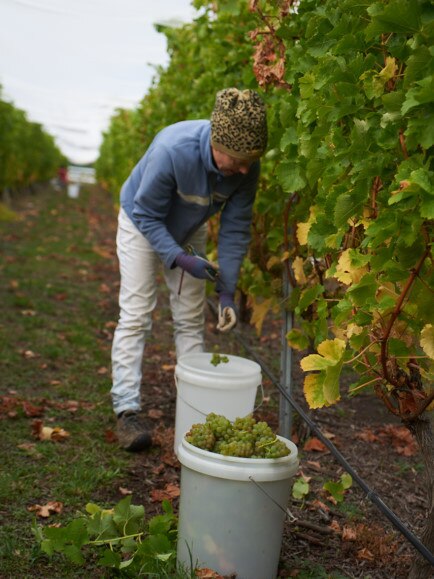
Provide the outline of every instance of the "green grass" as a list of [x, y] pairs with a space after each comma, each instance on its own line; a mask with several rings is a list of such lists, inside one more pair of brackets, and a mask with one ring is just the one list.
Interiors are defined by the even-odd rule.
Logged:
[[[101, 569], [91, 562], [84, 568], [79, 568], [58, 557], [49, 560], [38, 552], [31, 530], [34, 513], [27, 509], [33, 505], [59, 500], [64, 506], [63, 513], [52, 515], [44, 524], [63, 523], [89, 502], [118, 502], [117, 488], [132, 458], [105, 440], [105, 432], [114, 428], [109, 389], [110, 340], [104, 332], [105, 324], [117, 316], [112, 306], [116, 299], [108, 300], [101, 287], [106, 281], [109, 262], [97, 249], [107, 242], [104, 220], [113, 220], [113, 209], [109, 195], [94, 188], [83, 188], [80, 198], [74, 201], [48, 190], [41, 195], [17, 201], [12, 208], [21, 219], [13, 222], [0, 220], [1, 255], [0, 317], [0, 431], [2, 454], [0, 477], [0, 577], [72, 577], [103, 576]], [[70, 433], [64, 442], [38, 441], [32, 434], [32, 421], [41, 419], [46, 426], [58, 426]], [[26, 416], [25, 403], [44, 408], [41, 416]], [[73, 413], [66, 405], [69, 399], [78, 401], [78, 409]], [[15, 402], [12, 410], [5, 407], [5, 397]], [[108, 368], [106, 373], [99, 372], [100, 368]]]

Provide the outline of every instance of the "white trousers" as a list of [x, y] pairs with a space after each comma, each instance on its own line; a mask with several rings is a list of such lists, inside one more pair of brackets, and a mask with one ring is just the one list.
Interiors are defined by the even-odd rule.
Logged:
[[[146, 239], [128, 217], [122, 208], [118, 216], [117, 247], [121, 280], [119, 298], [120, 316], [114, 335], [112, 347], [112, 375], [113, 385], [111, 391], [113, 406], [116, 415], [125, 410], [140, 410], [140, 388], [142, 376], [142, 366], [146, 337], [150, 333], [152, 326], [152, 314], [157, 302], [157, 274], [161, 261]], [[170, 304], [174, 329], [174, 337], [177, 357], [187, 353], [204, 351], [204, 323], [205, 281], [197, 279], [185, 272], [182, 281], [181, 293], [179, 289], [182, 271], [179, 267], [172, 269], [163, 266], [164, 277], [169, 290]], [[203, 225], [188, 241], [198, 250], [205, 253], [207, 230]]]

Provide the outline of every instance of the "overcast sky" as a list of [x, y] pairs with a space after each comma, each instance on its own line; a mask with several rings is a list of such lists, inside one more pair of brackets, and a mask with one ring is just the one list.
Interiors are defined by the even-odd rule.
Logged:
[[147, 92], [154, 74], [153, 65], [166, 65], [168, 61], [165, 36], [154, 31], [154, 23], [172, 19], [189, 23], [197, 14], [191, 5], [191, 0], [0, 0], [0, 81], [3, 97], [26, 111], [30, 120], [40, 122], [53, 135], [63, 152], [75, 163], [93, 162], [97, 157], [103, 130], [107, 128], [110, 117], [116, 107], [133, 108]]

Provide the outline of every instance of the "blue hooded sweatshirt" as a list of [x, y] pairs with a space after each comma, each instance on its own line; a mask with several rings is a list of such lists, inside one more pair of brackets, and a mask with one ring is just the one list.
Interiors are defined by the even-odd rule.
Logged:
[[191, 235], [214, 214], [221, 211], [218, 239], [218, 259], [221, 279], [217, 288], [234, 294], [241, 265], [249, 244], [253, 205], [260, 171], [259, 161], [252, 164], [247, 175], [239, 174], [225, 177], [215, 166], [212, 156], [210, 141], [211, 123], [206, 120], [180, 122], [167, 127], [157, 134], [146, 153], [137, 164], [121, 189], [121, 205], [136, 226], [146, 238], [168, 268], [175, 267], [175, 259]]

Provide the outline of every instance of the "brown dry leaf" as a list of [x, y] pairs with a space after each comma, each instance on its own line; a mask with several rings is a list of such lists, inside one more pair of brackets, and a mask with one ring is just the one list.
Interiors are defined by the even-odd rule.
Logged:
[[322, 470], [321, 467], [320, 463], [317, 461], [308, 461], [305, 463], [316, 470], [320, 471]]
[[97, 370], [97, 374], [101, 375], [105, 375], [108, 374], [109, 371], [107, 367], [101, 367]]
[[37, 516], [45, 518], [49, 517], [53, 513], [61, 513], [63, 509], [63, 503], [59, 501], [50, 501], [44, 505], [36, 504], [28, 507], [28, 511], [35, 512]]
[[175, 367], [175, 365], [171, 364], [163, 364], [161, 367], [163, 371], [170, 371], [170, 372], [174, 371]]
[[34, 405], [27, 401], [23, 401], [22, 403], [22, 407], [26, 416], [31, 417], [36, 417], [41, 416], [44, 412], [45, 408], [42, 406], [38, 406]]
[[34, 420], [32, 423], [32, 434], [37, 438], [42, 441], [52, 441], [61, 442], [65, 440], [65, 439], [71, 435], [66, 431], [60, 427], [50, 427], [44, 426], [41, 420]]
[[374, 556], [367, 548], [363, 548], [358, 551], [356, 556], [357, 556], [358, 559], [360, 559], [372, 561], [374, 560]]
[[220, 575], [220, 574], [210, 569], [206, 568], [202, 568], [200, 569], [196, 569], [195, 572], [195, 577], [202, 579], [224, 579], [224, 576]]
[[68, 294], [65, 292], [62, 292], [58, 293], [53, 296], [56, 301], [64, 301], [68, 298]]
[[104, 437], [106, 442], [110, 444], [113, 443], [117, 442], [118, 438], [116, 434], [113, 430], [109, 429], [105, 431], [105, 433]]
[[38, 357], [37, 356], [37, 354], [30, 350], [26, 350], [22, 352], [22, 356], [26, 359], [30, 359]]
[[119, 487], [119, 490], [120, 494], [125, 496], [128, 495], [132, 495], [133, 493], [134, 492], [124, 487]]
[[60, 385], [61, 383], [61, 381], [57, 380], [51, 380], [50, 383], [50, 385], [57, 386], [55, 385]]
[[341, 532], [341, 528], [339, 522], [335, 519], [334, 518], [329, 526], [330, 529], [336, 533], [340, 534]]
[[303, 448], [303, 450], [308, 451], [325, 452], [327, 451], [327, 447], [317, 438], [315, 437], [311, 437], [305, 444]]
[[375, 434], [374, 434], [370, 428], [364, 428], [362, 431], [356, 434], [356, 438], [357, 438], [366, 442], [375, 442], [379, 441], [379, 437]]
[[416, 440], [406, 426], [397, 426], [390, 424], [385, 426], [381, 430], [382, 433], [391, 438], [392, 446], [398, 454], [409, 457], [417, 454], [419, 450]]
[[160, 419], [163, 415], [164, 414], [163, 411], [156, 409], [150, 409], [147, 416], [153, 419]]
[[317, 499], [314, 499], [309, 505], [309, 510], [315, 510], [317, 509], [322, 510], [327, 513], [328, 512], [330, 511], [330, 507], [329, 507], [323, 502]]
[[102, 293], [110, 293], [111, 291], [110, 287], [106, 284], [102, 283], [99, 287], [99, 291]]
[[21, 310], [21, 314], [26, 317], [32, 317], [36, 315], [36, 311], [28, 309], [24, 309], [26, 310]]
[[346, 526], [344, 526], [342, 532], [342, 540], [347, 541], [355, 541], [357, 538], [357, 534], [356, 530], [352, 527]]
[[107, 329], [115, 329], [117, 326], [117, 322], [115, 321], [109, 321], [105, 323], [104, 326]]
[[177, 485], [169, 483], [164, 489], [156, 489], [151, 492], [151, 498], [153, 502], [160, 502], [164, 500], [170, 500], [176, 498], [180, 496], [180, 489]]

